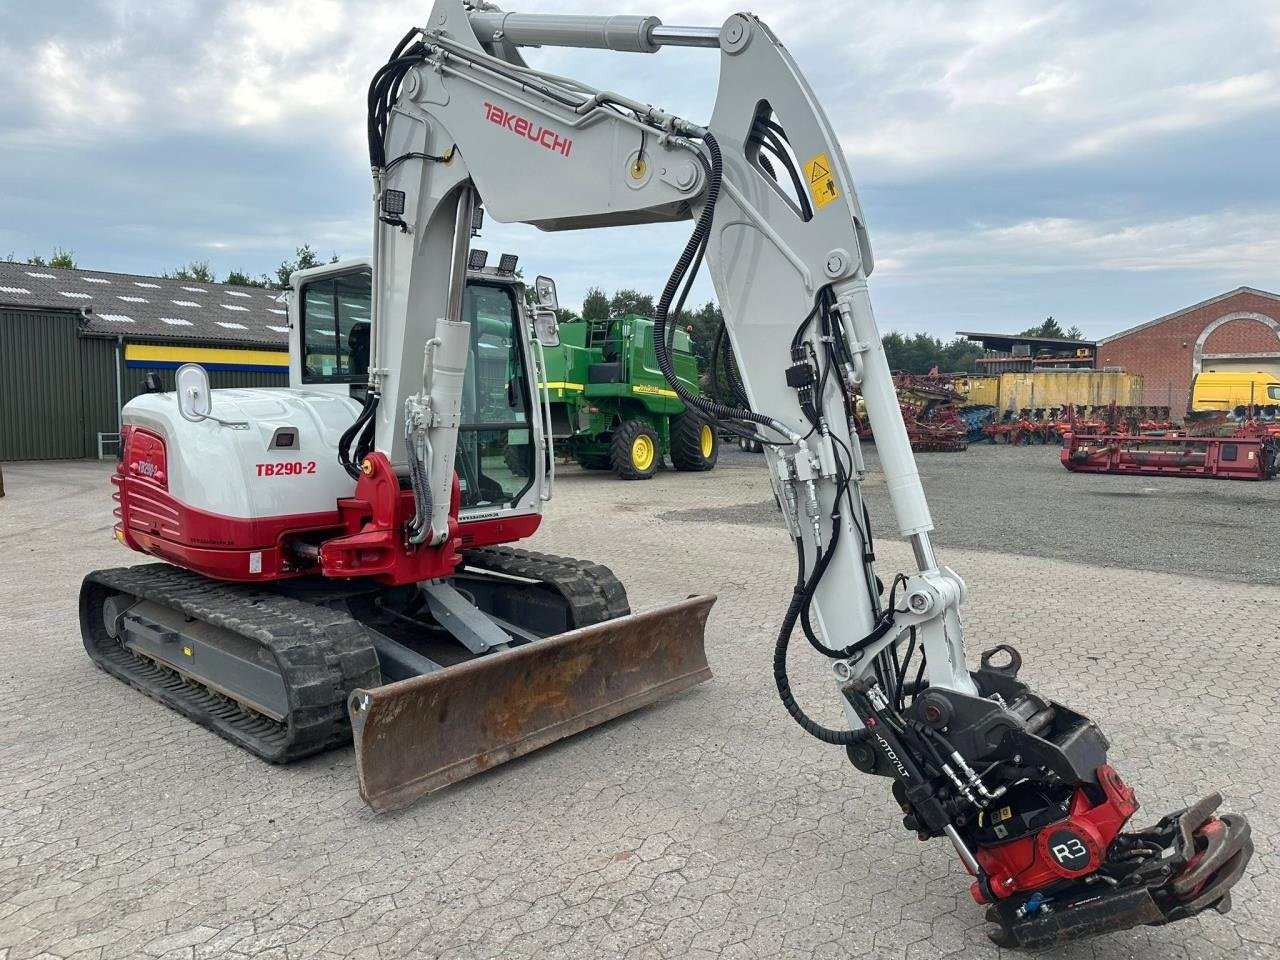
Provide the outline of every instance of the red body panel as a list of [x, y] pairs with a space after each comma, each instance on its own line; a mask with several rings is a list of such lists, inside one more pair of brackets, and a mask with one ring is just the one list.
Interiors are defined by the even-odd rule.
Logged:
[[[540, 522], [540, 515], [501, 517], [459, 524], [460, 487], [455, 475], [447, 539], [438, 546], [408, 547], [402, 531], [414, 512], [412, 492], [400, 489], [398, 478], [382, 454], [371, 454], [353, 497], [338, 501], [332, 511], [258, 518], [234, 518], [206, 512], [178, 501], [167, 489], [167, 453], [161, 437], [137, 427], [124, 427], [119, 464], [111, 482], [116, 486], [116, 537], [132, 549], [155, 556], [214, 579], [247, 582], [276, 580], [319, 573], [332, 578], [368, 577], [386, 585], [399, 585], [451, 575], [461, 561], [460, 549], [515, 541], [533, 535]], [[319, 547], [319, 563], [309, 565], [284, 545], [291, 538]]]
[[[977, 848], [976, 857], [989, 879], [992, 889], [1001, 899], [1022, 892], [1037, 890], [1064, 879], [1074, 879], [1094, 872], [1103, 861], [1112, 842], [1139, 806], [1133, 790], [1127, 786], [1110, 766], [1101, 766], [1096, 773], [1106, 798], [1100, 803], [1093, 805], [1083, 789], [1076, 792], [1067, 818], [1042, 828], [1035, 833], [1009, 842]], [[1078, 863], [1065, 865], [1051, 855], [1053, 846], [1064, 840], [1088, 854], [1087, 861], [1082, 852]], [[978, 904], [987, 903], [975, 882], [970, 890]]]

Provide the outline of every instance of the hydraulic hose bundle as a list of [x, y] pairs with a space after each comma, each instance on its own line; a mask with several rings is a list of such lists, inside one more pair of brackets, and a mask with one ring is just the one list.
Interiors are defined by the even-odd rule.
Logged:
[[[806, 714], [792, 694], [786, 662], [790, 639], [799, 621], [808, 640], [822, 655], [838, 659], [850, 657], [860, 649], [884, 636], [892, 628], [892, 612], [879, 616], [874, 632], [844, 649], [831, 649], [821, 643], [811, 625], [809, 611], [816, 590], [833, 557], [842, 521], [842, 504], [847, 505], [863, 539], [866, 573], [873, 605], [878, 595], [870, 563], [873, 558], [869, 526], [864, 505], [860, 521], [853, 509], [851, 482], [852, 456], [845, 448], [850, 465], [839, 463], [836, 501], [831, 516], [832, 534], [826, 549], [817, 556], [813, 570], [807, 577], [803, 541], [796, 537], [799, 570], [792, 598], [784, 615], [775, 647], [773, 669], [779, 695], [790, 716], [809, 734], [829, 744], [847, 746], [865, 739], [866, 731], [838, 730], [822, 726]], [[702, 137], [709, 159], [700, 157], [708, 178], [704, 203], [693, 230], [664, 287], [655, 312], [655, 346], [659, 368], [682, 402], [733, 428], [737, 424], [759, 424], [788, 437], [788, 443], [802, 439], [774, 418], [747, 408], [723, 404], [692, 392], [677, 378], [670, 353], [669, 330], [677, 321], [706, 251], [723, 177], [722, 153], [714, 135], [708, 132]], [[793, 348], [798, 349], [804, 333], [816, 316], [822, 319], [823, 338], [830, 352], [819, 383], [819, 399], [832, 367], [848, 355], [841, 327], [832, 315], [833, 299], [829, 288], [823, 288], [793, 337]], [[784, 146], [785, 136], [775, 123], [757, 124], [756, 132], [795, 179], [798, 175]], [[713, 347], [713, 364], [727, 352], [726, 370], [733, 398], [745, 401], [745, 390], [733, 367], [723, 322]], [[815, 407], [804, 408], [812, 427], [810, 434], [819, 429], [819, 413]], [[877, 670], [896, 678], [888, 658]], [[803, 207], [806, 220], [812, 216], [811, 208]], [[770, 162], [761, 154], [762, 165]], [[843, 380], [837, 377], [843, 391]]]
[[361, 476], [360, 463], [374, 447], [375, 416], [380, 396], [371, 388], [367, 393], [365, 402], [357, 418], [340, 437], [338, 445], [338, 458], [345, 471], [355, 480]]

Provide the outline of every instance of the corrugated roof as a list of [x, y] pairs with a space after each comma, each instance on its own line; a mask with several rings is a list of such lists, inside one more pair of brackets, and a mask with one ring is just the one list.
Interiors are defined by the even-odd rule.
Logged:
[[[1095, 342], [1090, 340], [1005, 333], [993, 333], [957, 331], [957, 336], [965, 337], [971, 341], [982, 342], [985, 347], [989, 341], [993, 344], [989, 349], [1006, 350], [1014, 343], [1042, 346], [1049, 348], [1060, 347], [1069, 348], [1094, 346]], [[1006, 346], [994, 346], [998, 342]]]
[[88, 334], [111, 336], [123, 334], [131, 338], [182, 341], [206, 341], [281, 346], [287, 343], [287, 309], [276, 290], [81, 269], [60, 269], [0, 261], [0, 306], [41, 309], [54, 308], [86, 311], [87, 321], [82, 328]]

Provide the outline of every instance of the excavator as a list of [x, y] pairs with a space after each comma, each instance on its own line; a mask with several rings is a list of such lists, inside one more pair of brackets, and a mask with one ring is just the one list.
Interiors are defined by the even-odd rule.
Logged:
[[[126, 405], [117, 486], [119, 540], [162, 562], [89, 573], [79, 608], [86, 651], [106, 671], [267, 760], [284, 762], [354, 740], [361, 795], [382, 811], [709, 679], [702, 634], [713, 596], [631, 614], [623, 585], [602, 565], [510, 547], [535, 532], [555, 478], [546, 398], [537, 389], [540, 350], [557, 342], [555, 283], [538, 277], [528, 297], [509, 257], [493, 268], [470, 241], [483, 215], [554, 231], [692, 220], [693, 226], [655, 309], [655, 355], [672, 389], [721, 428], [760, 443], [795, 558], [795, 581], [778, 629], [771, 669], [783, 707], [806, 733], [840, 750], [858, 771], [884, 779], [910, 833], [951, 843], [1001, 945], [1031, 949], [1227, 909], [1253, 849], [1245, 817], [1218, 813], [1219, 793], [1139, 829], [1127, 826], [1140, 804], [1107, 758], [1109, 742], [1093, 720], [1020, 680], [1021, 654], [1001, 643], [968, 664], [959, 612], [967, 587], [935, 554], [928, 508], [870, 303], [871, 245], [839, 139], [790, 54], [760, 18], [740, 12], [716, 28], [670, 26], [651, 16], [523, 15], [480, 2], [437, 0], [426, 23], [408, 31], [370, 82], [367, 104], [374, 232], [372, 258], [299, 272], [292, 277], [290, 389], [211, 391], [200, 367], [179, 370], [175, 392], [144, 395]], [[562, 46], [651, 55], [670, 45], [719, 51], [720, 84], [709, 120], [689, 120], [635, 98], [530, 67], [522, 50]], [[706, 264], [726, 321], [715, 352], [729, 367], [732, 390], [718, 401], [690, 393], [673, 373], [670, 341], [694, 277]], [[882, 582], [862, 486], [867, 470], [852, 419], [857, 401], [870, 421], [893, 514], [916, 567]], [[829, 728], [808, 715], [791, 690], [787, 653], [796, 632], [828, 664], [845, 723]]]

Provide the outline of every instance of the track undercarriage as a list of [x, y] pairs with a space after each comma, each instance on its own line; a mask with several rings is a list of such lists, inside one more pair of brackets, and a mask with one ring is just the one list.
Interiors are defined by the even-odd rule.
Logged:
[[[632, 617], [624, 589], [607, 567], [508, 547], [469, 550], [457, 575], [443, 580], [394, 588], [314, 580], [250, 586], [217, 582], [164, 563], [97, 571], [86, 576], [80, 599], [82, 633], [89, 656], [104, 670], [269, 762], [288, 762], [351, 742], [354, 719], [361, 793], [376, 810], [403, 806], [423, 794], [710, 678], [701, 641], [712, 598], [706, 597]], [[558, 692], [538, 710], [528, 694], [540, 685]], [[483, 723], [473, 714], [477, 705], [496, 710], [506, 721]]]

